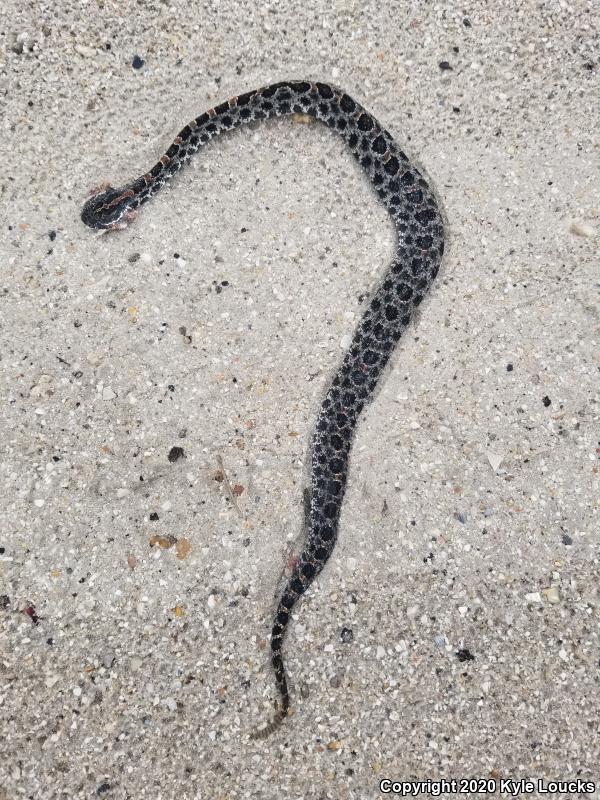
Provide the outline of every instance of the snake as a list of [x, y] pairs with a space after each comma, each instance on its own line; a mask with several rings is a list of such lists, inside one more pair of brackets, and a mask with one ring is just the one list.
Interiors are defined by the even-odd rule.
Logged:
[[189, 121], [149, 172], [117, 188], [104, 184], [93, 191], [82, 208], [81, 219], [88, 226], [101, 232], [123, 228], [134, 219], [137, 209], [159, 191], [208, 142], [223, 133], [252, 122], [287, 115], [300, 115], [316, 119], [340, 135], [362, 168], [391, 217], [396, 233], [395, 253], [378, 286], [374, 290], [320, 406], [310, 447], [310, 483], [307, 494], [305, 542], [278, 601], [271, 631], [271, 661], [278, 692], [275, 715], [269, 722], [251, 735], [256, 739], [271, 734], [292, 712], [282, 648], [292, 609], [327, 564], [336, 543], [354, 433], [361, 413], [373, 397], [377, 385], [395, 347], [438, 273], [444, 250], [444, 226], [439, 204], [426, 178], [372, 114], [346, 92], [327, 83], [289, 79], [234, 96]]

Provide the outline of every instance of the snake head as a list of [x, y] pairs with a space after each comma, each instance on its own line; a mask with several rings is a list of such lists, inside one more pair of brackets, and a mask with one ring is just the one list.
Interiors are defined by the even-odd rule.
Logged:
[[118, 189], [104, 185], [94, 191], [84, 205], [81, 214], [82, 221], [91, 228], [101, 230], [108, 230], [126, 227], [127, 223], [133, 218], [132, 201], [135, 197], [135, 193], [131, 189], [124, 187]]

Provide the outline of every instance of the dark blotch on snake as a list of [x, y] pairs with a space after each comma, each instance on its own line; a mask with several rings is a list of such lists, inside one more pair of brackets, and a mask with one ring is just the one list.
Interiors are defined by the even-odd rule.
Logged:
[[398, 171], [399, 167], [399, 161], [395, 156], [391, 156], [384, 164], [384, 168], [387, 173], [391, 175], [395, 175]]
[[340, 101], [340, 107], [343, 111], [347, 113], [351, 113], [356, 107], [355, 101], [346, 94], [343, 94]]

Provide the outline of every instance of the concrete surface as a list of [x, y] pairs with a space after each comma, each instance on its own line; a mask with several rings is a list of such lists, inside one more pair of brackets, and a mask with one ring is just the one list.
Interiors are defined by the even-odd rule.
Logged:
[[[133, 2], [6, 3], [2, 11], [2, 211], [1, 272], [2, 512], [0, 549], [0, 799], [70, 798], [377, 799], [380, 781], [463, 777], [600, 780], [599, 494], [600, 444], [599, 98], [599, 16], [596, 2], [361, 3]], [[306, 453], [319, 402], [370, 290], [392, 254], [392, 226], [342, 142], [324, 128], [284, 120], [237, 132], [214, 143], [123, 232], [98, 238], [79, 222], [85, 192], [104, 180], [121, 183], [149, 169], [188, 119], [235, 93], [288, 77], [322, 79], [342, 86], [368, 107], [429, 174], [445, 207], [449, 243], [442, 273], [393, 362], [357, 433], [338, 547], [326, 570], [295, 613], [286, 647], [295, 713], [280, 732], [259, 743], [247, 734], [271, 715], [274, 685], [268, 662], [268, 636], [276, 591], [301, 533]]]

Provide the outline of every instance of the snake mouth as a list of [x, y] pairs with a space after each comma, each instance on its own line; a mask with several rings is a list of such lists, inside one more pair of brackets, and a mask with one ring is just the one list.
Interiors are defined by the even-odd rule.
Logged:
[[81, 212], [81, 218], [84, 224], [93, 229], [100, 230], [105, 230], [118, 227], [131, 211], [131, 201], [136, 195], [131, 189], [123, 188], [118, 189], [108, 186], [93, 194], [85, 203]]

